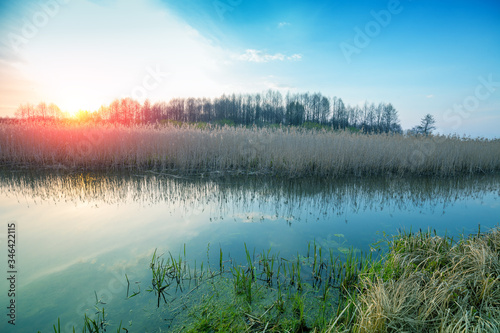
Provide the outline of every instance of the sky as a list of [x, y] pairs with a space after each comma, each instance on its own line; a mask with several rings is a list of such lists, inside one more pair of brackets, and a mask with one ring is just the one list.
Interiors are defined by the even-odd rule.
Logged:
[[179, 97], [214, 97], [230, 93], [256, 93], [274, 89], [283, 93], [320, 92], [324, 95], [341, 97], [346, 104], [361, 105], [366, 101], [392, 103], [398, 112], [403, 130], [416, 126], [428, 112], [436, 118], [437, 133], [500, 138], [500, 1], [373, 0], [368, 1], [224, 0], [48, 0], [8, 1], [0, 0], [0, 116], [12, 116], [21, 103], [53, 102], [64, 111], [95, 110], [117, 98], [132, 97], [141, 101], [148, 97], [152, 102]]

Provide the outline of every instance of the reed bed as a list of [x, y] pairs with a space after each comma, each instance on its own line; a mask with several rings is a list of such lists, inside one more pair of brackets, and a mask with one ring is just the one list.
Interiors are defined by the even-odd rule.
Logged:
[[400, 175], [430, 175], [445, 176], [461, 174], [486, 173], [500, 170], [500, 140], [472, 139], [447, 136], [414, 137], [392, 134], [358, 134], [347, 132], [306, 130], [298, 128], [267, 128], [172, 126], [144, 125], [131, 127], [110, 125], [24, 123], [26, 124], [0, 124], [0, 163], [11, 166], [59, 168], [92, 170], [109, 169], [168, 170], [183, 174], [212, 172], [261, 173], [281, 174], [288, 176], [337, 176], [352, 175], [360, 176], [393, 174]]
[[[401, 233], [390, 244], [391, 249], [383, 265], [377, 263], [360, 275], [360, 280], [358, 286], [359, 296], [349, 304], [356, 309], [348, 316], [334, 320], [354, 323], [343, 327], [346, 331], [361, 332], [499, 332], [500, 328], [500, 228], [496, 227], [488, 233], [472, 235], [457, 242], [448, 237], [440, 237], [431, 232]], [[331, 325], [330, 332], [342, 331], [337, 325]]]

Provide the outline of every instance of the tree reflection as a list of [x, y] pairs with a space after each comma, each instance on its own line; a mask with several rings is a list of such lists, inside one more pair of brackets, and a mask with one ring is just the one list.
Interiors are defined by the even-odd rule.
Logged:
[[212, 217], [222, 217], [243, 211], [272, 213], [279, 217], [292, 219], [304, 210], [313, 211], [320, 216], [340, 215], [347, 212], [352, 213], [390, 209], [404, 210], [418, 210], [424, 207], [428, 210], [442, 210], [458, 201], [466, 199], [481, 199], [489, 193], [500, 193], [500, 175], [479, 176], [458, 178], [414, 178], [410, 179], [392, 178], [371, 178], [367, 179], [355, 178], [328, 180], [314, 178], [296, 179], [286, 179], [258, 177], [181, 178], [151, 174], [115, 173], [69, 173], [50, 171], [21, 171], [1, 170], [0, 175], [0, 192], [9, 197], [16, 197], [19, 202], [36, 203], [56, 203], [71, 202], [76, 204], [117, 205], [138, 204], [145, 207], [167, 203], [179, 208], [185, 215], [195, 214], [210, 208]]

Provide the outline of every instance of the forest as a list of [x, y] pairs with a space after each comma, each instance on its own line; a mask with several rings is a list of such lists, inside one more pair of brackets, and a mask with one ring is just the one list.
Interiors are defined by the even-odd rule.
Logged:
[[[324, 96], [320, 93], [287, 93], [285, 97], [278, 91], [269, 90], [265, 93], [245, 94], [227, 94], [214, 98], [174, 98], [168, 101], [160, 101], [153, 103], [147, 99], [142, 103], [129, 97], [114, 100], [111, 104], [101, 106], [97, 111], [81, 110], [74, 114], [79, 120], [98, 123], [102, 122], [126, 125], [143, 124], [170, 121], [188, 123], [200, 122], [250, 126], [283, 125], [313, 127], [327, 126], [336, 129], [358, 129], [362, 131], [375, 133], [402, 132], [397, 111], [391, 103], [370, 103], [366, 102], [361, 106], [353, 106], [344, 103], [341, 98]], [[29, 103], [20, 105], [16, 112], [16, 118], [28, 120], [40, 120], [61, 119], [69, 117], [67, 113], [61, 111], [57, 105], [42, 102], [35, 106]]]

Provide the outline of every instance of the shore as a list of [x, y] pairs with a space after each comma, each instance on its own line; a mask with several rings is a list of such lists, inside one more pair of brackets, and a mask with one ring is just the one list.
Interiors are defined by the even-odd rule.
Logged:
[[159, 126], [147, 125], [130, 126], [42, 123], [24, 123], [20, 124], [0, 124], [0, 164], [14, 167], [54, 168], [76, 170], [122, 170], [127, 169], [171, 173], [179, 175], [219, 173], [232, 174], [269, 174], [290, 177], [317, 176], [326, 177], [394, 175], [401, 176], [435, 176], [442, 177], [500, 171], [500, 140], [475, 139], [446, 136], [406, 136], [398, 134], [365, 134], [346, 131], [308, 130], [292, 127], [257, 128], [174, 125]]
[[[185, 253], [176, 255], [154, 253], [150, 264], [152, 283], [147, 292], [152, 293], [158, 308], [169, 308], [169, 331], [178, 332], [334, 332], [497, 332], [500, 324], [500, 228], [496, 227], [485, 233], [478, 232], [456, 240], [446, 236], [438, 236], [434, 231], [404, 232], [373, 244], [374, 249], [383, 248], [383, 254], [377, 258], [351, 250], [337, 257], [331, 250], [310, 242], [307, 253], [286, 260], [270, 250], [255, 254], [245, 244], [246, 262], [240, 263], [225, 259], [222, 248], [216, 265], [191, 265]], [[97, 316], [84, 318], [84, 332], [100, 332], [107, 322], [104, 307], [96, 297]], [[132, 298], [141, 293], [128, 280], [127, 297]], [[59, 323], [53, 326], [56, 333], [60, 332]], [[178, 289], [184, 290], [180, 295], [176, 295]]]

